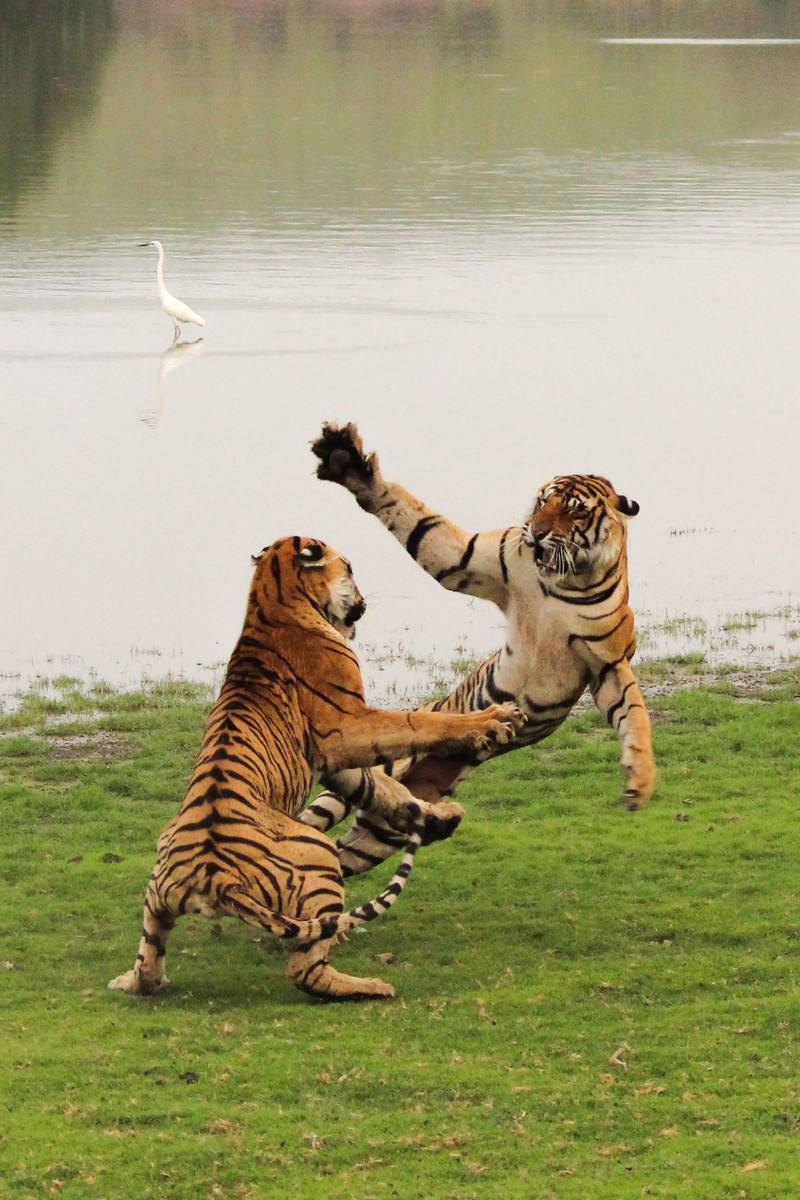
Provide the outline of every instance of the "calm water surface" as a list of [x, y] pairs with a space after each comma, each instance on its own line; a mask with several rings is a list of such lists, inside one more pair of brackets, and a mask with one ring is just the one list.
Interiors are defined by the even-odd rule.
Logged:
[[[253, 552], [282, 534], [320, 535], [347, 552], [370, 605], [359, 639], [373, 696], [428, 684], [454, 657], [494, 650], [501, 620], [491, 607], [443, 593], [342, 490], [316, 481], [308, 445], [323, 420], [355, 420], [389, 473], [471, 530], [521, 520], [539, 484], [557, 472], [601, 472], [642, 506], [630, 528], [632, 595], [646, 654], [704, 651], [709, 657], [764, 661], [799, 651], [800, 549], [792, 516], [798, 502], [800, 247], [800, 18], [782, 4], [676, 4], [658, 18], [642, 3], [597, 5], [580, 21], [566, 3], [373, 4], [82, 2], [49, 20], [18, 15], [0, 25], [0, 78], [10, 103], [0, 106], [0, 432], [3, 439], [1, 693], [41, 676], [95, 674], [121, 684], [172, 671], [209, 679], [228, 655], [240, 627]], [[155, 252], [136, 245], [156, 236], [165, 243], [167, 285], [207, 318], [171, 349], [171, 327], [155, 296]]]

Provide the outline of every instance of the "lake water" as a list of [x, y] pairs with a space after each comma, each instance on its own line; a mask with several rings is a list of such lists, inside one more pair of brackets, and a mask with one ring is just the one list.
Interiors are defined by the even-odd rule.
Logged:
[[[323, 420], [356, 421], [387, 472], [471, 531], [520, 521], [540, 483], [557, 473], [601, 472], [642, 506], [630, 529], [631, 594], [646, 655], [703, 650], [711, 659], [768, 662], [800, 650], [800, 542], [796, 529], [800, 451], [800, 16], [792, 3], [624, 3], [499, 2], [206, 0], [77, 0], [72, 4], [9, 5], [0, 23], [0, 251], [0, 543], [3, 553], [0, 692], [7, 695], [36, 677], [95, 675], [119, 684], [171, 673], [214, 679], [241, 627], [252, 553], [282, 534], [313, 533], [345, 551], [370, 604], [359, 639], [371, 696], [382, 699], [447, 676], [452, 658], [494, 650], [502, 621], [491, 607], [442, 592], [342, 490], [315, 480], [309, 445]], [[166, 285], [207, 319], [177, 348], [155, 292], [155, 251], [137, 245], [155, 237], [166, 244]]]

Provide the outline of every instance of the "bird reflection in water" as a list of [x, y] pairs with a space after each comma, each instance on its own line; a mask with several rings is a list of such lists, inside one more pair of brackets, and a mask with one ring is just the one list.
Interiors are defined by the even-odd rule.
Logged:
[[201, 354], [204, 348], [204, 340], [200, 338], [191, 342], [174, 341], [161, 356], [158, 377], [157, 406], [153, 409], [140, 415], [140, 422], [151, 427], [157, 426], [162, 418], [165, 402], [165, 383], [167, 375], [183, 366], [193, 358]]

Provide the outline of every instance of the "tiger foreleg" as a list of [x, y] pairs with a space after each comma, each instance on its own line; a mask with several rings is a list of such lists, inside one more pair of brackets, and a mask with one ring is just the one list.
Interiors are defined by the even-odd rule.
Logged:
[[629, 663], [625, 660], [611, 668], [606, 667], [600, 674], [597, 682], [591, 686], [596, 706], [604, 715], [610, 727], [616, 730], [621, 740], [621, 765], [627, 781], [621, 802], [630, 810], [637, 810], [646, 804], [655, 788], [656, 772], [652, 749], [651, 726], [644, 699]]
[[143, 923], [143, 932], [135, 965], [131, 970], [111, 980], [107, 987], [135, 994], [153, 995], [167, 983], [164, 967], [167, 939], [175, 924], [175, 917], [161, 905], [156, 891], [151, 885], [146, 896]]
[[364, 510], [378, 517], [423, 569], [447, 589], [491, 599], [502, 606], [507, 595], [503, 558], [502, 531], [471, 535], [420, 501], [399, 484], [386, 478], [382, 472], [376, 454], [365, 452], [357, 427], [351, 423], [341, 426], [325, 423], [319, 438], [312, 443], [312, 450], [319, 460], [316, 473], [320, 479], [334, 482], [350, 491]]
[[645, 805], [654, 791], [656, 783], [656, 770], [652, 752], [650, 722], [646, 709], [641, 709], [628, 721], [623, 740], [621, 765], [626, 777], [626, 787], [623, 796], [623, 802], [629, 810], [637, 810]]
[[[419, 822], [422, 845], [451, 836], [464, 816], [463, 807], [448, 799], [477, 763], [473, 760], [423, 755], [393, 764], [391, 776], [382, 769], [342, 771], [326, 777], [325, 782], [331, 790], [321, 793], [300, 817], [303, 822], [326, 832], [358, 808], [353, 827], [337, 841], [337, 848], [342, 871], [345, 877], [367, 872], [405, 846], [405, 834]], [[497, 655], [479, 667], [445, 699], [429, 706], [430, 711], [462, 713], [479, 709], [491, 702], [491, 694], [484, 686]]]

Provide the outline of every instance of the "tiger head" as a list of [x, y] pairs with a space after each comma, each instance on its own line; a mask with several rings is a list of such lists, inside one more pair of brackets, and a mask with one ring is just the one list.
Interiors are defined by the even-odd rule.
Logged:
[[636, 515], [640, 505], [617, 493], [607, 478], [591, 475], [572, 475], [553, 478], [540, 489], [532, 511], [523, 528], [522, 542], [532, 549], [534, 561], [539, 574], [547, 577], [579, 575], [595, 575], [621, 556], [626, 544], [626, 518]]
[[352, 639], [355, 633], [355, 624], [366, 610], [366, 604], [354, 580], [350, 563], [334, 548], [316, 539], [295, 536], [279, 540], [267, 547], [253, 560], [256, 565], [252, 594], [261, 604], [265, 599], [281, 606], [297, 607], [307, 605], [322, 616], [345, 638]]

